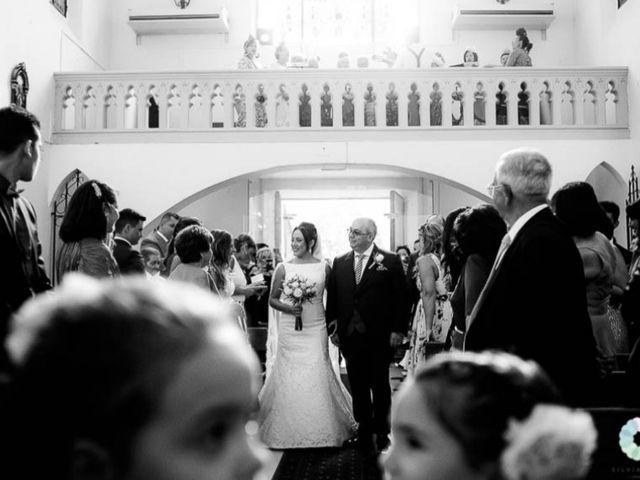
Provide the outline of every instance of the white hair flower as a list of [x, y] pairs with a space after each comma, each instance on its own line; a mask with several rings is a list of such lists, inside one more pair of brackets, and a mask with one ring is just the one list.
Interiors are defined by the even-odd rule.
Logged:
[[511, 420], [505, 436], [507, 446], [501, 456], [501, 468], [507, 480], [565, 480], [582, 478], [590, 468], [591, 456], [596, 447], [597, 435], [593, 420], [588, 413], [554, 405], [537, 405], [527, 419], [521, 421]]
[[582, 478], [588, 470], [591, 463], [591, 455], [596, 447], [597, 433], [591, 417], [588, 413], [557, 405], [537, 405], [527, 418], [522, 421], [511, 420], [505, 436], [507, 445], [501, 457], [502, 470], [507, 480], [564, 480]]

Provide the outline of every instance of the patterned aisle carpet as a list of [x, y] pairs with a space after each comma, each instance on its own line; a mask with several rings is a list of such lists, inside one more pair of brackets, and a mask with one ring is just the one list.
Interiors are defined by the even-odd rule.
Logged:
[[345, 448], [295, 449], [285, 451], [272, 480], [382, 480], [382, 474], [377, 463], [377, 457], [363, 452], [358, 448], [351, 447]]

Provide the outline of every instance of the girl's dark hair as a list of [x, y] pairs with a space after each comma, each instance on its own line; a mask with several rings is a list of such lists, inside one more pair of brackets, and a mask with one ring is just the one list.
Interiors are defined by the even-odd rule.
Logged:
[[66, 480], [70, 478], [70, 463], [76, 441], [93, 442], [106, 450], [116, 469], [114, 478], [122, 478], [130, 464], [134, 440], [139, 431], [156, 413], [165, 390], [184, 362], [200, 351], [214, 332], [226, 325], [233, 331], [226, 307], [209, 294], [170, 281], [153, 286], [143, 278], [130, 278], [98, 282], [88, 277], [69, 275], [54, 296], [40, 296], [29, 302], [19, 311], [8, 344], [16, 365], [15, 375], [7, 390], [6, 403], [1, 410], [2, 430], [3, 477], [19, 480], [43, 479]]
[[529, 416], [535, 406], [540, 403], [561, 404], [558, 392], [541, 368], [534, 361], [526, 361], [508, 353], [496, 352], [451, 352], [434, 356], [416, 372], [415, 381], [423, 394], [428, 411], [436, 417], [443, 428], [457, 440], [470, 466], [476, 469], [488, 463], [495, 463], [506, 446], [505, 433], [510, 420], [522, 420]]
[[404, 245], [397, 246], [395, 252], [398, 253], [402, 250], [405, 250], [410, 257], [411, 253], [411, 252], [408, 246]]
[[67, 243], [80, 241], [86, 238], [104, 239], [107, 234], [107, 223], [104, 208], [108, 203], [116, 208], [117, 202], [116, 194], [113, 189], [107, 185], [96, 180], [90, 180], [79, 186], [71, 197], [60, 228], [59, 235], [62, 241]]
[[[318, 233], [317, 235], [317, 230], [314, 224], [307, 222], [301, 222], [298, 226], [293, 229], [294, 233], [296, 230], [300, 231], [304, 239], [307, 250], [311, 248], [315, 248], [317, 241]], [[313, 242], [313, 247], [311, 247], [311, 242]]]
[[486, 259], [490, 265], [494, 261], [500, 246], [502, 240], [507, 231], [506, 224], [497, 211], [493, 206], [486, 204], [482, 204], [466, 210], [459, 215], [454, 224], [454, 230], [464, 261], [469, 255], [477, 254]]
[[612, 235], [613, 231], [613, 227], [605, 212], [598, 202], [595, 192], [590, 184], [583, 182], [572, 182], [565, 185], [554, 194], [552, 198], [552, 206], [555, 214], [567, 227], [571, 235], [584, 238], [589, 236], [598, 231], [606, 235]]
[[192, 263], [200, 261], [202, 253], [207, 252], [211, 247], [213, 242], [213, 238], [210, 232], [205, 228], [199, 225], [190, 225], [181, 231], [176, 238], [175, 244], [176, 252], [182, 263]]
[[214, 230], [210, 230], [214, 241], [212, 248], [213, 254], [211, 263], [213, 264], [212, 273], [213, 279], [218, 291], [223, 291], [226, 281], [225, 270], [229, 267], [231, 259], [231, 254], [232, 238], [229, 232], [225, 230]]
[[196, 217], [187, 216], [183, 217], [179, 217], [178, 221], [174, 229], [174, 233], [172, 238], [169, 244], [168, 249], [167, 257], [175, 253], [175, 240], [179, 232], [189, 226], [194, 225], [198, 225], [202, 226], [202, 221]]
[[442, 248], [443, 252], [442, 264], [443, 264], [445, 274], [450, 274], [452, 289], [456, 285], [464, 263], [457, 252], [452, 247], [452, 240], [455, 239], [454, 226], [455, 221], [459, 214], [467, 209], [467, 207], [460, 207], [450, 212], [445, 219], [442, 240], [443, 244]]
[[529, 41], [527, 32], [525, 28], [521, 27], [516, 30], [516, 34], [519, 38], [522, 43], [522, 49], [529, 53], [533, 46], [533, 44]]

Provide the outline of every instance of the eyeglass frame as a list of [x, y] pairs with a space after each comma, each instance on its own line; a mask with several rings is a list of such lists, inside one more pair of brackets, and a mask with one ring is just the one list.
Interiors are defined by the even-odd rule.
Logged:
[[363, 232], [356, 229], [348, 228], [346, 230], [348, 235], [361, 236], [370, 234], [370, 232]]
[[490, 197], [494, 197], [495, 190], [508, 187], [507, 185], [502, 183], [497, 183], [499, 184], [490, 184], [486, 186], [487, 190]]

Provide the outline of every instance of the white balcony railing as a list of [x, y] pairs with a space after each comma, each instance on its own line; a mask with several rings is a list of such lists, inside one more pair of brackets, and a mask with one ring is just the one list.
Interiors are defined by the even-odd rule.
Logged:
[[491, 136], [486, 132], [497, 132], [501, 135], [529, 135], [535, 131], [565, 135], [583, 132], [589, 137], [624, 138], [629, 137], [627, 86], [628, 69], [624, 67], [557, 69], [521, 68], [458, 68], [423, 70], [326, 70], [166, 72], [55, 73], [55, 113], [53, 137], [55, 143], [116, 142], [136, 142], [148, 137], [161, 141], [250, 141], [298, 141], [314, 137], [343, 139], [382, 134], [388, 138], [425, 137], [453, 132], [476, 132], [481, 136]]

